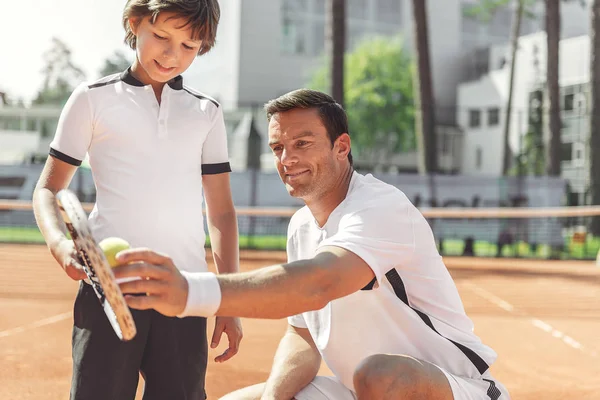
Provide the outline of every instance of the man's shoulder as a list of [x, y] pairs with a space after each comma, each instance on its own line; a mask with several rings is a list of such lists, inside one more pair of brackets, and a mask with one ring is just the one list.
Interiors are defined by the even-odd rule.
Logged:
[[347, 211], [352, 211], [352, 209], [366, 209], [375, 208], [384, 211], [390, 208], [412, 206], [412, 204], [408, 198], [400, 188], [385, 182], [377, 178], [370, 174], [364, 175], [357, 173], [356, 181], [348, 195], [348, 204]]

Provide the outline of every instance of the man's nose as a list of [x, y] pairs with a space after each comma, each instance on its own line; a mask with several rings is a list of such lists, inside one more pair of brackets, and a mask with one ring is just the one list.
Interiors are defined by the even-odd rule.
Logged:
[[281, 154], [281, 163], [284, 165], [291, 165], [297, 162], [297, 157], [295, 152], [288, 149], [284, 149]]

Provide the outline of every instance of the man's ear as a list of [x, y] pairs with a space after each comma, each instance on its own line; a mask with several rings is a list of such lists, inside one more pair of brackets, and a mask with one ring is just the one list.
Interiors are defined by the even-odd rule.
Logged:
[[337, 148], [336, 155], [338, 159], [342, 160], [348, 157], [349, 152], [350, 154], [351, 146], [351, 141], [350, 137], [348, 133], [342, 133], [336, 140]]

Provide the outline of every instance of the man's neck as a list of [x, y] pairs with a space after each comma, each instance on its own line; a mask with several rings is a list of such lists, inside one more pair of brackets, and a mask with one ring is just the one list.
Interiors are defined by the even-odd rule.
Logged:
[[354, 171], [351, 165], [348, 165], [347, 169], [342, 173], [338, 183], [334, 186], [326, 193], [318, 198], [307, 200], [305, 202], [310, 211], [320, 227], [323, 227], [326, 223], [330, 215], [336, 208], [346, 197]]

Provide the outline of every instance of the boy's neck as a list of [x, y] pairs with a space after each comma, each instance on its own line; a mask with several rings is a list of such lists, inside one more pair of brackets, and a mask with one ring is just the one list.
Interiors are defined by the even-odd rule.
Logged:
[[140, 65], [138, 60], [136, 59], [133, 64], [131, 68], [131, 75], [139, 81], [145, 85], [151, 85], [152, 87], [158, 102], [160, 103], [161, 97], [162, 92], [166, 82], [159, 82], [152, 80], [143, 67]]

